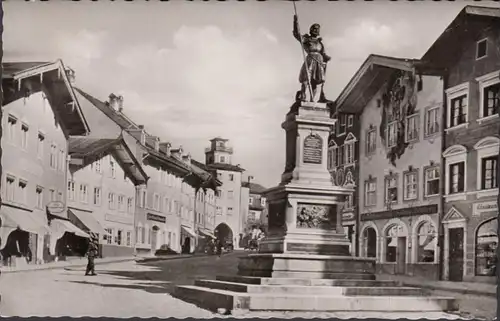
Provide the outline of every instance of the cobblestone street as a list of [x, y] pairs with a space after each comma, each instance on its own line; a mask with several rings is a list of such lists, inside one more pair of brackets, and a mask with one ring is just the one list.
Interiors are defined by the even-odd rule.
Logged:
[[[83, 268], [64, 269], [33, 272], [5, 273], [0, 278], [0, 291], [2, 296], [0, 316], [47, 316], [56, 317], [65, 316], [78, 317], [83, 316], [100, 317], [190, 317], [199, 318], [222, 317], [172, 297], [169, 293], [175, 284], [192, 284], [194, 279], [213, 278], [218, 274], [236, 274], [239, 252], [223, 256], [220, 260], [215, 257], [198, 257], [138, 264], [134, 262], [113, 263], [97, 266], [97, 277], [84, 276]], [[287, 313], [250, 312], [234, 316], [238, 318], [255, 317], [304, 317], [308, 318], [317, 317], [325, 318], [330, 317], [346, 318], [350, 317], [403, 318], [417, 319], [422, 318], [436, 319], [441, 318], [455, 319], [459, 316], [442, 313], [417, 314], [413, 313], [397, 314], [375, 313]], [[481, 298], [482, 306], [492, 308]]]

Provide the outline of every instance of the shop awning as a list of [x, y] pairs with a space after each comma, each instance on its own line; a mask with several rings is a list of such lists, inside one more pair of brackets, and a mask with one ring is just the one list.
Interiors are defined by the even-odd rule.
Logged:
[[57, 231], [61, 234], [63, 234], [66, 232], [73, 233], [78, 236], [86, 238], [90, 238], [89, 234], [88, 234], [77, 227], [70, 222], [70, 221], [58, 219], [53, 219], [51, 223], [51, 228]]
[[105, 235], [106, 233], [104, 229], [101, 224], [97, 221], [97, 219], [92, 216], [92, 213], [79, 210], [73, 208], [69, 208], [68, 211], [82, 223], [89, 231], [100, 234], [101, 235]]
[[191, 237], [196, 238], [196, 234], [191, 227], [185, 225], [181, 225], [182, 230], [184, 231], [191, 236]]
[[36, 215], [32, 212], [19, 209], [2, 205], [0, 211], [0, 215], [2, 219], [2, 227], [14, 230], [18, 228], [24, 231], [40, 235], [44, 235], [50, 232], [49, 228], [41, 223], [32, 215]]
[[197, 231], [199, 231], [199, 233], [203, 236], [209, 237], [215, 239], [216, 239], [216, 238], [213, 233], [212, 234], [209, 230], [205, 229], [201, 229], [201, 228]]

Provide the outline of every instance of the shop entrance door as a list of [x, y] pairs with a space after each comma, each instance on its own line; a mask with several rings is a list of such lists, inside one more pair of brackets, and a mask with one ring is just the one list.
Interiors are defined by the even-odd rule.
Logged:
[[448, 259], [449, 275], [449, 281], [457, 281], [459, 282], [463, 280], [464, 251], [463, 247], [464, 237], [464, 228], [453, 228], [449, 230], [449, 255]]

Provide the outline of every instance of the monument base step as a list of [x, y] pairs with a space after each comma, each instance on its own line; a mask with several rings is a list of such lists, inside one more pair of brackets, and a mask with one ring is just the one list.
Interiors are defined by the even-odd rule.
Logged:
[[223, 290], [246, 293], [266, 293], [289, 294], [318, 295], [353, 296], [361, 295], [378, 296], [412, 296], [424, 295], [427, 293], [424, 289], [409, 287], [353, 287], [331, 286], [314, 286], [292, 285], [257, 285], [245, 284], [213, 280], [196, 280], [194, 285], [212, 289]]
[[454, 311], [458, 309], [455, 299], [444, 297], [416, 296], [355, 296], [307, 294], [271, 293], [240, 293], [226, 290], [214, 289], [198, 286], [176, 286], [174, 296], [197, 305], [208, 310], [215, 311], [222, 309], [229, 311], [239, 310], [262, 311], [313, 311], [336, 312], [347, 311], [412, 312], [431, 312]]
[[239, 276], [267, 277], [274, 278], [296, 278], [298, 277], [314, 279], [345, 279], [368, 280], [376, 280], [376, 275], [369, 273], [339, 273], [317, 272], [295, 271], [281, 271], [259, 270], [244, 270], [240, 269], [238, 272]]
[[368, 280], [362, 279], [325, 279], [317, 278], [319, 279], [297, 278], [281, 278], [259, 277], [248, 276], [228, 275], [221, 276], [216, 276], [216, 280], [221, 281], [236, 283], [270, 285], [292, 285], [315, 286], [346, 286], [357, 287], [386, 286], [388, 287], [401, 286], [401, 282], [398, 281], [388, 280], [381, 281], [373, 279]]

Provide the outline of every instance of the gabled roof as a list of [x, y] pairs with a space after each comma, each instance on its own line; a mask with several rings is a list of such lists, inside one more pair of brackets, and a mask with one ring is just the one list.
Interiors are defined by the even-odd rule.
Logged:
[[60, 123], [63, 132], [68, 135], [85, 135], [89, 133], [90, 129], [83, 114], [70, 82], [66, 73], [66, 68], [61, 60], [53, 62], [8, 62], [2, 63], [3, 70], [2, 75], [2, 84], [4, 96], [3, 104], [6, 105], [23, 97], [28, 92], [31, 94], [43, 91]]
[[160, 144], [159, 151], [155, 150], [154, 142], [157, 138], [145, 132], [145, 142], [143, 144], [138, 137], [137, 132], [142, 129], [130, 119], [122, 112], [117, 111], [107, 104], [80, 89], [76, 88], [78, 92], [118, 125], [123, 130], [132, 135], [137, 141], [146, 151], [145, 161], [149, 161], [157, 163], [161, 166], [169, 169], [175, 174], [184, 177], [189, 183], [196, 184], [205, 184], [205, 178], [209, 179], [211, 175], [200, 168], [196, 168], [173, 156], [167, 155], [165, 151], [166, 147], [165, 144]]
[[263, 194], [267, 189], [261, 185], [256, 183], [248, 182], [243, 182], [242, 185], [244, 187], [250, 188], [249, 189], [250, 194]]
[[500, 8], [473, 6], [466, 6], [455, 18], [431, 46], [423, 56], [421, 60], [426, 64], [431, 65], [436, 69], [446, 69], [453, 65], [460, 57], [464, 48], [468, 42], [475, 41], [481, 31], [490, 26], [494, 28], [500, 28]]
[[207, 164], [207, 167], [211, 170], [221, 170], [237, 172], [243, 172], [246, 170], [236, 165], [221, 163], [216, 163], [214, 164]]
[[337, 112], [354, 113], [360, 113], [378, 91], [394, 70], [414, 71], [416, 59], [406, 59], [370, 54], [343, 90], [335, 102]]
[[83, 162], [82, 167], [87, 166], [95, 161], [104, 157], [109, 154], [115, 158], [120, 166], [135, 185], [146, 184], [149, 178], [131, 150], [128, 147], [122, 136], [115, 139], [87, 137], [70, 137], [68, 144], [68, 152], [72, 159], [81, 159]]

